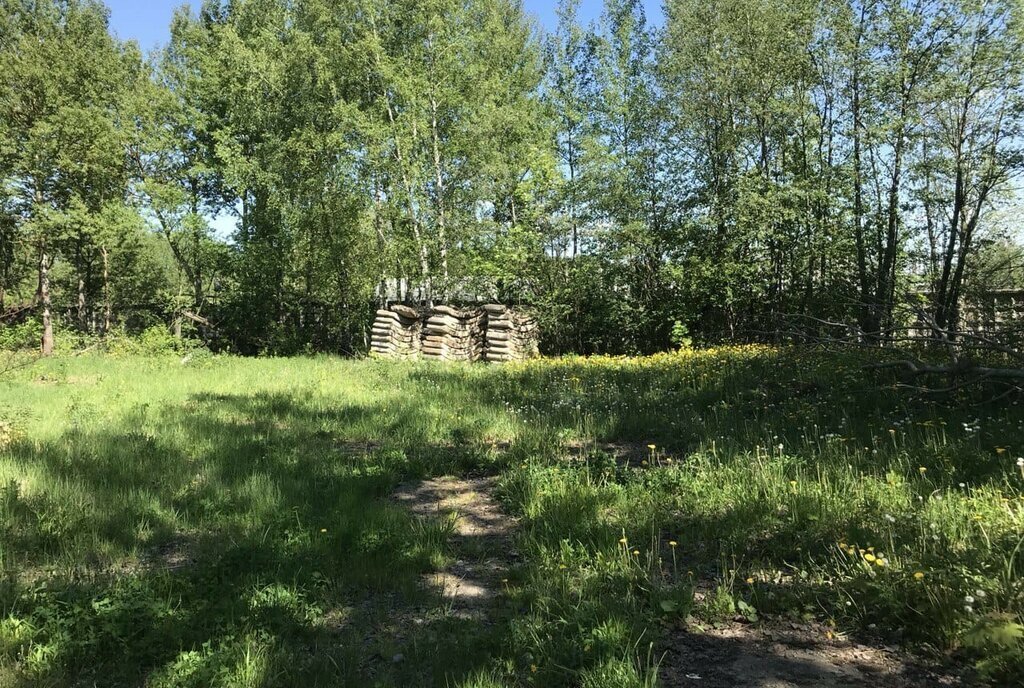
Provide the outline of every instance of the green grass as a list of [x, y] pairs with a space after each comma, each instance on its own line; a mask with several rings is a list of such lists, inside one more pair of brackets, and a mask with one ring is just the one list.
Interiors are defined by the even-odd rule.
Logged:
[[[994, 681], [1020, 680], [1022, 668], [1024, 489], [1024, 413], [1016, 400], [963, 397], [926, 401], [892, 388], [893, 379], [863, 372], [858, 359], [803, 351], [744, 348], [633, 359], [563, 359], [509, 367], [417, 365], [331, 359], [143, 358], [63, 357], [6, 374], [0, 390], [0, 685], [344, 685], [485, 687], [522, 685], [647, 686], [656, 681], [659, 643], [669, 628], [710, 623], [725, 616], [778, 614], [822, 620], [845, 632], [977, 664]], [[418, 583], [421, 576], [460, 556], [448, 541], [450, 521], [418, 522], [387, 497], [399, 483], [424, 476], [499, 473], [499, 497], [523, 521], [515, 544], [519, 557], [490, 620], [464, 620]], [[629, 460], [613, 457], [609, 442], [624, 448]], [[695, 605], [694, 587], [713, 591]]]

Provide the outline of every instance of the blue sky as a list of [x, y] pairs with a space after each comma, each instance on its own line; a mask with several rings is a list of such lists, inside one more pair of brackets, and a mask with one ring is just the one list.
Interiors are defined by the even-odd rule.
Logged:
[[[169, 24], [175, 8], [188, 3], [197, 8], [201, 0], [122, 0], [105, 0], [111, 11], [111, 27], [120, 39], [136, 39], [144, 51], [148, 52], [167, 41]], [[523, 0], [527, 11], [535, 16], [545, 28], [552, 29], [556, 24], [555, 9], [557, 0]], [[584, 23], [599, 16], [603, 4], [601, 0], [581, 0], [580, 15]], [[643, 0], [649, 21], [660, 24], [662, 0]]]

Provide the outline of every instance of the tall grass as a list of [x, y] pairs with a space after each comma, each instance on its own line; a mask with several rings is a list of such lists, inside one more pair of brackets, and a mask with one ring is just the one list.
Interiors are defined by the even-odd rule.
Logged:
[[[721, 616], [778, 614], [822, 619], [836, 629], [976, 663], [995, 682], [1020, 678], [1022, 586], [1024, 416], [1017, 401], [964, 392], [958, 398], [922, 399], [892, 387], [893, 380], [864, 372], [859, 359], [805, 351], [740, 348], [647, 357], [547, 360], [506, 367], [421, 365], [319, 358], [289, 359], [67, 357], [10, 373], [0, 386], [0, 681], [22, 685], [507, 685], [652, 686], [665, 629]], [[419, 584], [421, 575], [463, 555], [448, 542], [449, 521], [417, 521], [387, 498], [398, 483], [428, 475], [499, 472], [499, 495], [521, 522], [516, 559], [490, 620], [461, 619]], [[696, 606], [694, 588], [711, 589]]]

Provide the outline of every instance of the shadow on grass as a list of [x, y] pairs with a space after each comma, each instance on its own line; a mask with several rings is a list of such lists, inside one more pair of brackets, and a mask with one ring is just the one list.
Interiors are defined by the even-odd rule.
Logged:
[[[412, 404], [389, 416], [374, 406], [317, 407], [286, 395], [205, 395], [96, 431], [72, 430], [52, 443], [21, 442], [9, 449], [26, 478], [4, 489], [0, 533], [6, 577], [0, 592], [0, 618], [8, 617], [0, 646], [0, 677], [15, 684], [192, 685], [239, 682], [244, 684], [437, 685], [481, 669], [501, 644], [501, 626], [449, 616], [437, 596], [420, 588], [420, 576], [450, 556], [445, 523], [423, 523], [385, 499], [400, 480], [463, 466], [479, 459], [471, 447], [457, 450], [428, 442], [428, 433], [416, 425], [417, 409]], [[363, 454], [341, 449], [352, 429], [369, 424], [382, 428], [383, 447]], [[4, 663], [16, 673], [4, 677]]]
[[[866, 511], [842, 513], [816, 496], [795, 493], [780, 513], [777, 499], [754, 492], [746, 500], [725, 492], [721, 478], [709, 477], [704, 485], [671, 482], [696, 469], [695, 453], [721, 471], [750, 461], [754, 447], [783, 444], [788, 454], [778, 460], [780, 471], [865, 471], [880, 477], [889, 470], [916, 472], [920, 454], [953, 471], [931, 470], [928, 489], [945, 489], [965, 477], [978, 486], [999, 487], [1006, 476], [996, 461], [978, 461], [980, 444], [1009, 441], [959, 429], [976, 412], [909, 404], [896, 395], [852, 386], [846, 371], [799, 363], [772, 354], [723, 364], [717, 360], [659, 368], [599, 368], [582, 362], [553, 368], [489, 370], [418, 367], [407, 373], [414, 393], [370, 403], [332, 405], [287, 394], [200, 394], [166, 408], [139, 407], [121, 423], [96, 430], [73, 429], [50, 443], [17, 442], [7, 450], [26, 477], [0, 498], [2, 562], [9, 575], [0, 593], [0, 616], [6, 616], [0, 658], [17, 658], [20, 684], [193, 685], [452, 685], [502, 664], [524, 684], [535, 661], [542, 685], [578, 685], [583, 674], [596, 677], [587, 686], [632, 686], [615, 677], [622, 659], [660, 611], [617, 598], [632, 581], [611, 577], [592, 588], [552, 585], [542, 594], [527, 588], [485, 621], [452, 617], [418, 582], [453, 553], [443, 524], [423, 524], [385, 498], [403, 480], [530, 462], [573, 475], [534, 500], [524, 530], [524, 579], [535, 582], [547, 575], [531, 557], [576, 547], [584, 558], [615, 550], [623, 530], [637, 542], [653, 533], [676, 533], [681, 545], [710, 576], [722, 575], [723, 558], [735, 553], [781, 568], [806, 557], [825, 556], [840, 538], [872, 538], [877, 530]], [[652, 442], [678, 458], [675, 477], [658, 483], [653, 470], [613, 466], [611, 477], [596, 479], [561, 461], [566, 440]], [[503, 460], [490, 451], [495, 417], [513, 416], [514, 439]], [[843, 432], [856, 452], [822, 447], [811, 426], [824, 434]], [[939, 444], [937, 427], [917, 424], [946, 420], [951, 444]], [[879, 600], [881, 610], [906, 608], [905, 599]], [[895, 535], [910, 542], [914, 527], [901, 521]], [[887, 432], [895, 421], [906, 423], [894, 441]], [[800, 605], [820, 591], [808, 582]], [[718, 497], [719, 509], [697, 508]], [[865, 596], [883, 590], [865, 585]]]

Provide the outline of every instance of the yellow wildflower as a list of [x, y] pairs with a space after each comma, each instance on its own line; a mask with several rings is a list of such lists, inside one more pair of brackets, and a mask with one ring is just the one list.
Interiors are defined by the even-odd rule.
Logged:
[[922, 571], [918, 571], [913, 574], [914, 579], [918, 581], [920, 581], [924, 579], [925, 575]]

